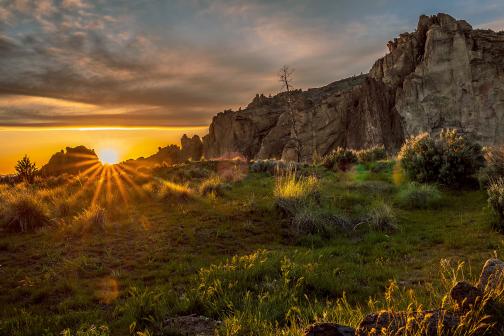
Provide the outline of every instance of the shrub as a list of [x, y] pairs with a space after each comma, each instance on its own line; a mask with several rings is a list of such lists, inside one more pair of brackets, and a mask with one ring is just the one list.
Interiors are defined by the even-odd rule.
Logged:
[[348, 170], [351, 164], [357, 163], [357, 158], [354, 152], [351, 150], [339, 147], [334, 150], [325, 156], [322, 161], [322, 165], [328, 169], [334, 170], [337, 169], [344, 171]]
[[25, 190], [18, 191], [17, 190], [3, 193], [5, 203], [2, 205], [2, 218], [4, 227], [8, 230], [18, 232], [24, 232], [48, 225], [49, 223], [48, 210], [46, 206], [38, 196], [32, 192]]
[[199, 190], [200, 194], [204, 196], [212, 194], [216, 196], [223, 196], [224, 192], [227, 186], [226, 184], [222, 182], [221, 178], [217, 175], [208, 178], [202, 181], [199, 187]]
[[386, 151], [383, 145], [381, 146], [375, 146], [365, 149], [363, 149], [355, 151], [355, 154], [358, 160], [358, 162], [363, 163], [368, 163], [380, 160], [386, 159], [387, 155]]
[[488, 202], [490, 206], [499, 219], [495, 225], [497, 229], [502, 230], [504, 229], [504, 178], [500, 178], [490, 183], [487, 191], [488, 195]]
[[89, 207], [81, 212], [81, 213], [74, 217], [74, 223], [78, 229], [82, 232], [90, 232], [104, 230], [107, 222], [105, 209], [98, 205], [94, 204]]
[[484, 148], [485, 167], [481, 168], [478, 174], [479, 185], [483, 188], [487, 187], [490, 183], [492, 181], [504, 176], [504, 146], [498, 146], [494, 147], [488, 147]]
[[25, 155], [22, 159], [18, 161], [15, 167], [15, 169], [19, 177], [24, 181], [28, 183], [33, 183], [36, 175], [38, 171], [38, 169], [35, 164], [31, 161], [27, 155]]
[[414, 182], [408, 184], [403, 188], [399, 192], [396, 198], [397, 202], [401, 207], [409, 209], [424, 209], [433, 208], [439, 206], [442, 200], [442, 196], [441, 193], [437, 187], [433, 185], [421, 184]]
[[423, 183], [436, 183], [459, 186], [473, 176], [483, 164], [483, 157], [480, 145], [460, 135], [454, 130], [443, 130], [437, 138], [433, 138], [426, 133], [408, 139], [401, 149], [399, 155], [402, 167], [411, 180]]
[[276, 178], [274, 190], [275, 204], [284, 214], [293, 216], [295, 214], [310, 203], [318, 198], [318, 194], [319, 182], [317, 178], [313, 176], [306, 177], [302, 176], [298, 177], [295, 170], [291, 170], [291, 171], [279, 176]]

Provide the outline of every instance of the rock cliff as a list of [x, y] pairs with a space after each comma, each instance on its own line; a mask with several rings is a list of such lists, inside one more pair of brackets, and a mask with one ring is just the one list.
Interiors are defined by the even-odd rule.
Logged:
[[[435, 133], [444, 128], [456, 128], [484, 144], [502, 143], [504, 139], [504, 32], [495, 32], [488, 30], [474, 30], [465, 20], [458, 21], [445, 13], [429, 17], [421, 15], [416, 31], [412, 33], [404, 33], [388, 43], [389, 53], [375, 63], [368, 74], [341, 80], [320, 88], [292, 92], [291, 96], [295, 127], [299, 142], [299, 158], [307, 162], [316, 154], [323, 155], [338, 146], [357, 148], [383, 144], [390, 151], [397, 150], [406, 137], [425, 131]], [[281, 158], [285, 148], [292, 146], [290, 119], [286, 106], [286, 92], [272, 97], [257, 95], [245, 109], [238, 111], [227, 110], [215, 116], [203, 141], [203, 154], [207, 159], [239, 154], [249, 159]]]

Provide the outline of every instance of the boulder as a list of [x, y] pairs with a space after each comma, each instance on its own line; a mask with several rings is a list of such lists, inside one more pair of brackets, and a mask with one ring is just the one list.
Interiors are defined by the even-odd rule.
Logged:
[[449, 334], [450, 330], [454, 330], [457, 326], [460, 320], [459, 316], [453, 313], [442, 310], [428, 310], [420, 312], [400, 312], [384, 311], [367, 315], [360, 323], [356, 331], [356, 336], [382, 335], [382, 330], [387, 330], [387, 334], [393, 335], [406, 334], [416, 334], [422, 329], [422, 335], [431, 336], [438, 336], [439, 326], [443, 330], [443, 334]]
[[475, 304], [478, 299], [480, 300], [483, 296], [483, 292], [479, 289], [472, 285], [466, 282], [459, 282], [454, 285], [450, 292], [450, 296], [457, 305], [460, 310], [465, 311], [469, 310]]
[[504, 262], [495, 258], [486, 260], [478, 281], [477, 286], [481, 291], [485, 291], [497, 289], [504, 284]]
[[350, 327], [341, 325], [334, 323], [318, 323], [312, 325], [305, 329], [304, 334], [306, 336], [355, 336], [355, 329]]

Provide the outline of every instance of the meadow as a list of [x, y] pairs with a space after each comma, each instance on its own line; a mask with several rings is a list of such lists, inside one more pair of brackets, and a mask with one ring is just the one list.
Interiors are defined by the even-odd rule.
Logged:
[[2, 227], [0, 240], [0, 335], [185, 335], [186, 330], [177, 330], [170, 321], [172, 317], [196, 314], [214, 322], [219, 335], [303, 335], [304, 328], [315, 322], [335, 322], [355, 327], [365, 314], [382, 309], [402, 310], [438, 307], [446, 304], [446, 293], [457, 280], [477, 278], [486, 259], [503, 255], [504, 236], [491, 226], [497, 219], [489, 206], [487, 191], [473, 184], [452, 188], [448, 186], [410, 182], [395, 157], [361, 159], [344, 163], [336, 168], [322, 164], [289, 164], [273, 161], [246, 162], [238, 160], [189, 162], [173, 166], [161, 165], [147, 169], [105, 166], [93, 174], [67, 175], [35, 179], [33, 183], [0, 184]]

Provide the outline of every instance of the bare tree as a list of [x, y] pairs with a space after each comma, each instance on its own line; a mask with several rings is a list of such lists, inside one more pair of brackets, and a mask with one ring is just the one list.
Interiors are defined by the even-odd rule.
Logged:
[[299, 142], [295, 122], [295, 118], [294, 113], [292, 91], [293, 93], [293, 77], [294, 69], [293, 69], [286, 65], [284, 65], [279, 72], [279, 80], [282, 85], [282, 89], [286, 94], [286, 105], [290, 118], [291, 129], [290, 132], [291, 139], [295, 140], [297, 144], [297, 149], [299, 154]]

